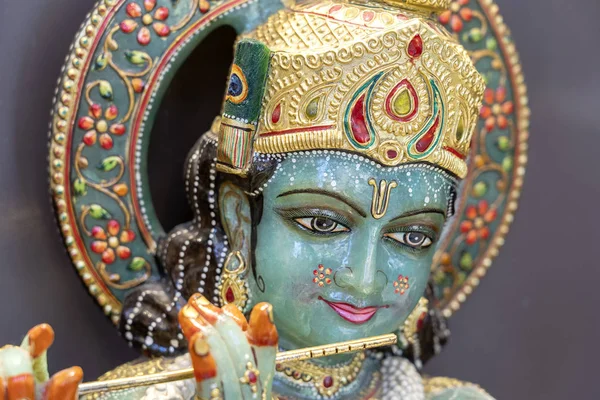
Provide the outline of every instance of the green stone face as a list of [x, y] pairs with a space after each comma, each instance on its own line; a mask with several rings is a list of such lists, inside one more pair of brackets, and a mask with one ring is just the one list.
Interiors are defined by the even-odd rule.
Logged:
[[[275, 322], [280, 334], [280, 344], [287, 348], [319, 345], [393, 332], [400, 326], [415, 306], [425, 290], [435, 249], [445, 222], [452, 182], [442, 171], [423, 165], [384, 167], [358, 156], [335, 152], [316, 151], [286, 156], [264, 190], [263, 214], [256, 231], [255, 264], [258, 283], [264, 281], [264, 292], [253, 278], [250, 283], [253, 303], [267, 301], [274, 305]], [[369, 180], [374, 180], [378, 191], [382, 180], [391, 186], [387, 211], [377, 220], [372, 213], [374, 187]]]

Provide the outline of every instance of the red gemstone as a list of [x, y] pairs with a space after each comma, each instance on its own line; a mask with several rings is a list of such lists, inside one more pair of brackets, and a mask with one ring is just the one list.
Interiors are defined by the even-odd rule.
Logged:
[[416, 150], [420, 153], [422, 153], [429, 149], [433, 141], [435, 136], [435, 132], [436, 132], [440, 122], [440, 116], [438, 115], [433, 125], [425, 135], [417, 142], [416, 146]]
[[330, 8], [329, 13], [331, 14], [336, 12], [340, 10], [341, 8], [342, 10], [342, 5], [338, 4], [339, 5], [336, 5]]
[[323, 380], [323, 385], [325, 388], [329, 388], [334, 385], [333, 384], [334, 382], [332, 377], [330, 376], [326, 376]]
[[425, 319], [427, 314], [424, 311], [419, 318], [419, 319], [417, 322], [417, 331], [420, 331], [423, 327]]
[[365, 11], [363, 14], [363, 20], [367, 22], [369, 22], [373, 20], [375, 15], [373, 11]]
[[387, 157], [390, 159], [395, 159], [398, 155], [397, 151], [392, 149], [388, 150], [387, 151]]
[[423, 52], [423, 43], [422, 39], [420, 35], [416, 35], [411, 41], [409, 44], [408, 49], [408, 54], [413, 58], [417, 58], [421, 56]]
[[251, 371], [249, 371], [248, 376], [248, 380], [250, 384], [255, 384], [257, 381], [257, 377], [255, 373]]
[[228, 303], [233, 303], [235, 300], [235, 296], [231, 287], [229, 287], [226, 292], [225, 298]]
[[371, 138], [365, 120], [365, 109], [364, 111], [365, 94], [363, 94], [357, 101], [354, 106], [351, 113], [351, 124], [352, 134], [354, 138], [357, 142], [361, 144], [365, 144], [369, 142]]
[[275, 125], [276, 124], [280, 121], [281, 113], [281, 104], [278, 104], [274, 110], [272, 114], [272, 121]]

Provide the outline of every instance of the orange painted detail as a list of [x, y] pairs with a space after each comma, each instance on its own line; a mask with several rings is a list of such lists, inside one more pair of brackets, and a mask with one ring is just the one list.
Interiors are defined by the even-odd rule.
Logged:
[[57, 373], [53, 376], [46, 389], [46, 400], [77, 400], [78, 389], [79, 385], [83, 379], [83, 370], [79, 367], [73, 367]]
[[35, 397], [35, 388], [34, 377], [29, 374], [23, 374], [8, 378], [7, 383], [7, 400], [18, 400], [29, 399], [33, 400]]
[[247, 334], [248, 340], [252, 346], [276, 346], [278, 342], [278, 333], [273, 321], [273, 315], [272, 306], [268, 303], [263, 302], [256, 305], [253, 309], [250, 317], [249, 328]]
[[243, 331], [246, 331], [248, 328], [248, 323], [245, 317], [238, 308], [235, 304], [227, 304], [222, 308], [223, 312], [234, 320]]
[[215, 306], [203, 296], [199, 294], [195, 294], [189, 300], [188, 304], [193, 306], [199, 313], [203, 318], [211, 324], [215, 324], [222, 313], [221, 309]]
[[55, 338], [55, 334], [51, 326], [47, 324], [42, 324], [34, 327], [28, 332], [29, 344], [30, 348], [29, 349], [30, 353], [33, 358], [37, 358], [49, 348], [52, 344]]
[[215, 378], [217, 375], [217, 366], [213, 357], [210, 353], [210, 348], [201, 332], [198, 332], [194, 334], [189, 342], [189, 353], [191, 357], [195, 378], [198, 383], [208, 379]]

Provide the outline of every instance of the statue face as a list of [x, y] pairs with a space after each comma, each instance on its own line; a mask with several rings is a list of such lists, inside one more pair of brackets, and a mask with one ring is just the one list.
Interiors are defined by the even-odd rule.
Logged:
[[256, 280], [250, 275], [252, 302], [266, 301], [274, 304], [274, 315], [283, 346], [293, 347], [318, 345], [388, 333], [397, 329], [411, 312], [426, 288], [433, 256], [445, 222], [453, 182], [444, 172], [425, 165], [386, 167], [357, 156], [336, 152], [314, 151], [299, 155], [288, 155], [263, 190], [264, 199], [262, 216], [255, 232], [256, 237], [255, 256]]

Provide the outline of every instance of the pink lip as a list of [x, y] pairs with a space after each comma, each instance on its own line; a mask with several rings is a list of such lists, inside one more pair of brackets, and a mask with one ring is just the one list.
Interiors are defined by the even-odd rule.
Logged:
[[[370, 306], [363, 308], [358, 308], [352, 305], [347, 303], [337, 302], [330, 302], [319, 296], [319, 300], [321, 300], [326, 303], [344, 319], [352, 323], [357, 324], [363, 324], [370, 320], [376, 313], [381, 307]], [[383, 306], [383, 308], [387, 308], [387, 306]]]

